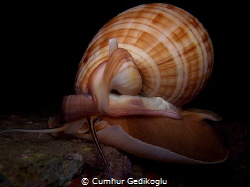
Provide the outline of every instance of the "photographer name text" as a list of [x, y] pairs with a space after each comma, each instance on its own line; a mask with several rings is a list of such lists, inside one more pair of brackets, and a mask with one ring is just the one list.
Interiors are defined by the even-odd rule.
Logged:
[[126, 184], [141, 185], [145, 185], [145, 184], [158, 186], [161, 185], [167, 184], [167, 180], [161, 178], [156, 180], [154, 179], [144, 178], [136, 179], [132, 178], [124, 179], [113, 179], [115, 178], [108, 179], [104, 179], [94, 178], [90, 180], [87, 178], [82, 178], [81, 182], [83, 186], [84, 185], [87, 185], [91, 183], [91, 184], [96, 185], [105, 185], [110, 184], [121, 185]]

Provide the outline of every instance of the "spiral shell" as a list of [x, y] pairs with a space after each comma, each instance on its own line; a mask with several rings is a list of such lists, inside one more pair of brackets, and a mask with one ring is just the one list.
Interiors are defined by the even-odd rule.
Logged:
[[109, 58], [109, 39], [116, 38], [119, 47], [127, 50], [132, 56], [142, 78], [142, 88], [140, 95], [147, 97], [161, 97], [177, 106], [181, 106], [193, 99], [201, 90], [206, 84], [211, 72], [213, 64], [213, 50], [212, 43], [207, 32], [199, 21], [189, 13], [181, 9], [171, 5], [157, 3], [159, 4], [145, 4], [127, 10], [121, 13], [112, 19], [99, 30], [89, 45], [80, 63], [76, 79], [76, 94], [89, 93], [88, 82], [92, 71]]

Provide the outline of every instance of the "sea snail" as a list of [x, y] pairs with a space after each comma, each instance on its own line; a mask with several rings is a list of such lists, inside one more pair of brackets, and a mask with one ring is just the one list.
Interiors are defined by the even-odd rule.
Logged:
[[223, 148], [215, 131], [211, 125], [206, 120], [216, 121], [220, 119], [212, 112], [200, 110], [188, 111], [182, 111], [181, 107], [193, 99], [202, 89], [206, 84], [211, 74], [213, 63], [213, 47], [209, 35], [200, 22], [190, 14], [182, 9], [168, 4], [144, 4], [127, 10], [119, 14], [102, 27], [90, 43], [80, 62], [75, 84], [76, 94], [63, 98], [63, 112], [65, 119], [65, 125], [57, 128], [58, 123], [53, 117], [49, 121], [49, 125], [52, 129], [39, 130], [30, 132], [38, 132], [53, 133], [57, 137], [61, 131], [79, 138], [92, 140], [86, 118], [95, 130], [99, 141], [143, 158], [168, 162], [183, 163], [216, 163], [224, 161], [227, 157], [227, 151]]

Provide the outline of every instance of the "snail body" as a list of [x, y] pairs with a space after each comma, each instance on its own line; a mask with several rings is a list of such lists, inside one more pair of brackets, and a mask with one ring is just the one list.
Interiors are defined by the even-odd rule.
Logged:
[[[212, 112], [203, 110], [189, 111], [181, 111], [183, 118], [179, 120], [166, 117], [144, 116], [123, 116], [118, 118], [109, 116], [94, 116], [99, 119], [94, 125], [97, 132], [97, 137], [100, 142], [120, 149], [136, 156], [152, 160], [175, 163], [202, 164], [220, 163], [226, 159], [228, 153], [223, 147], [223, 145], [218, 137], [218, 134], [208, 121], [218, 121], [220, 118]], [[73, 133], [67, 135], [83, 139], [92, 140], [92, 135], [87, 132], [88, 128], [87, 124], [84, 125], [79, 119], [79, 124], [83, 125], [78, 130], [74, 129]], [[65, 138], [65, 134], [55, 133], [54, 136], [61, 138]], [[73, 125], [68, 127], [73, 129]], [[51, 127], [54, 127], [51, 121]]]
[[[87, 116], [103, 115], [102, 122], [94, 124], [100, 142], [113, 146], [140, 157], [168, 162], [191, 163], [217, 163], [223, 161], [227, 158], [227, 153], [220, 144], [216, 133], [206, 120], [218, 121], [220, 119], [211, 112], [201, 111], [181, 111], [181, 107], [193, 99], [205, 86], [211, 74], [213, 63], [213, 48], [212, 43], [207, 32], [200, 22], [190, 14], [183, 10], [171, 5], [158, 3], [142, 5], [126, 10], [112, 19], [99, 30], [90, 43], [80, 62], [75, 83], [76, 95], [64, 97], [63, 108], [66, 121], [70, 122]], [[91, 135], [82, 129], [72, 133], [75, 137], [92, 140]], [[207, 141], [201, 139], [208, 136]], [[200, 150], [198, 154], [194, 150]]]

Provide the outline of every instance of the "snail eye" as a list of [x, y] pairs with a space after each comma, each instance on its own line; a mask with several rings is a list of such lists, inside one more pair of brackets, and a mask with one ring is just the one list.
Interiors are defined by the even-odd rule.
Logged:
[[95, 117], [93, 120], [93, 122], [94, 124], [100, 121], [100, 118], [99, 117]]

